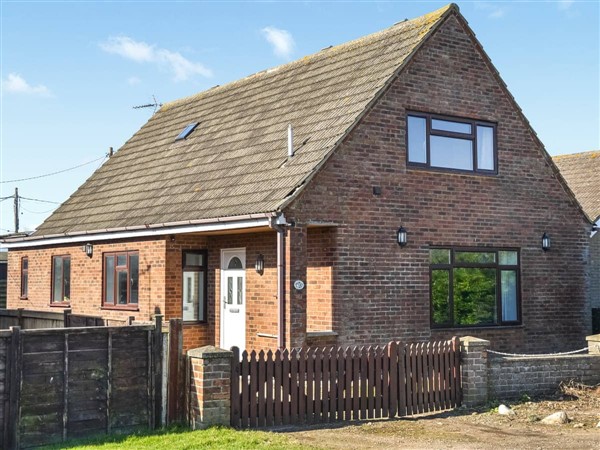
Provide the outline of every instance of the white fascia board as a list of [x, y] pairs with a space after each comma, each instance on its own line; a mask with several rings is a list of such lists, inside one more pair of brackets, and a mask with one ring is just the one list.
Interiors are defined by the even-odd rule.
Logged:
[[7, 242], [0, 244], [4, 248], [11, 249], [15, 249], [65, 244], [111, 240], [168, 235], [169, 234], [177, 234], [246, 229], [269, 226], [270, 218], [258, 218], [238, 221], [224, 222], [172, 227], [154, 228], [141, 230], [106, 233], [88, 234], [22, 241], [9, 243]]

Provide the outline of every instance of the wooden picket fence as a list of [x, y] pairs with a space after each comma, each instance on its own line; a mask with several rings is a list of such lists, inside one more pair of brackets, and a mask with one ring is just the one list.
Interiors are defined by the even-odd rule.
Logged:
[[448, 341], [408, 344], [392, 342], [384, 346], [335, 348], [316, 348], [253, 352], [241, 351], [233, 346], [231, 425], [240, 428], [250, 428], [289, 424], [390, 418], [455, 408], [461, 404], [460, 349], [458, 337]]

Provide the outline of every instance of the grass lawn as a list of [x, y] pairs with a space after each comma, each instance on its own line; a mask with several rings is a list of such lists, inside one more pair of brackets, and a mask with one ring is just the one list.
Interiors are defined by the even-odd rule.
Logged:
[[295, 450], [306, 449], [307, 445], [301, 445], [296, 441], [282, 434], [258, 431], [239, 431], [228, 428], [212, 428], [205, 430], [195, 431], [173, 428], [152, 433], [124, 436], [116, 435], [89, 440], [66, 442], [56, 446], [43, 447], [47, 450], [54, 449], [70, 449], [77, 450], [100, 449], [104, 450], [121, 449], [155, 449], [159, 450], [176, 449], [273, 449]]

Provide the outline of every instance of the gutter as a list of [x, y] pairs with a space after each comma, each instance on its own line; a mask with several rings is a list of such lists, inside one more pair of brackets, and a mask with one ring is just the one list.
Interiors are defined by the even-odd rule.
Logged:
[[2, 247], [13, 249], [63, 244], [143, 237], [200, 232], [219, 231], [265, 227], [269, 226], [276, 213], [265, 213], [214, 219], [205, 219], [193, 221], [177, 222], [100, 230], [47, 235], [12, 238], [6, 238], [2, 240]]

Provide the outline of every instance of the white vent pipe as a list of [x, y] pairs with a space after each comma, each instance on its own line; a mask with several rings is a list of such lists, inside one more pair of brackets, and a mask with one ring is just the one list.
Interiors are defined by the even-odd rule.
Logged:
[[288, 127], [288, 157], [290, 158], [294, 156], [293, 137], [293, 129], [291, 124], [289, 124]]

